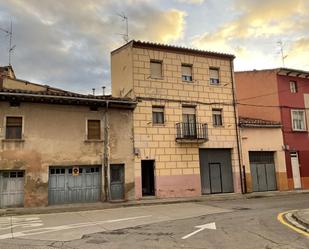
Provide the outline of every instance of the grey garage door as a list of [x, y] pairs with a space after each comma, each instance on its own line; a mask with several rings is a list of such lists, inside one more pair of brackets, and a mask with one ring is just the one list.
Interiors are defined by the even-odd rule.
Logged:
[[268, 191], [272, 191], [277, 189], [276, 178], [276, 174], [274, 160], [274, 153], [272, 152], [249, 152], [250, 165], [252, 181], [252, 188], [254, 192]]
[[22, 171], [3, 171], [1, 172], [0, 173], [0, 208], [16, 207], [20, 207], [23, 206], [24, 202], [24, 172]]
[[231, 158], [231, 150], [227, 149], [200, 149], [199, 153], [200, 163], [201, 182], [202, 188], [202, 194], [219, 193], [226, 193], [234, 191], [233, 184], [233, 180]]
[[[79, 166], [77, 167], [50, 167], [49, 172], [49, 204], [79, 203], [86, 202], [93, 202], [100, 201], [101, 185], [101, 166]], [[78, 170], [74, 173], [73, 169]]]

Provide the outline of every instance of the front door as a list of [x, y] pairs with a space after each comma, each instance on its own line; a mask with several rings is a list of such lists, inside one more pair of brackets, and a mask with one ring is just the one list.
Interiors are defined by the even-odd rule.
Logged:
[[114, 164], [110, 165], [110, 186], [111, 196], [111, 200], [120, 200], [124, 199], [124, 165], [122, 164]]
[[301, 184], [300, 173], [299, 164], [298, 153], [296, 152], [291, 152], [290, 155], [291, 159], [292, 171], [293, 175], [294, 189], [299, 189], [301, 188]]
[[154, 178], [154, 161], [152, 160], [143, 160], [141, 161], [142, 181], [142, 196], [153, 196], [155, 195]]

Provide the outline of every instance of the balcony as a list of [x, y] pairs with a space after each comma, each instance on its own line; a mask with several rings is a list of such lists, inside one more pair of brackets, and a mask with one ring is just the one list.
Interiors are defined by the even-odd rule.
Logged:
[[207, 124], [195, 123], [177, 123], [176, 126], [176, 141], [182, 143], [202, 143], [207, 141], [208, 139], [208, 126]]

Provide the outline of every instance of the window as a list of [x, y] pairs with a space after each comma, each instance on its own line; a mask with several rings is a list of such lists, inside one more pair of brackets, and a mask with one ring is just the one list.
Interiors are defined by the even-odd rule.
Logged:
[[210, 68], [210, 84], [216, 85], [219, 84], [219, 69], [217, 68]]
[[304, 131], [306, 130], [305, 123], [305, 114], [304, 110], [291, 110], [292, 118], [292, 126], [293, 130], [298, 131]]
[[195, 107], [188, 107], [184, 106], [182, 110], [183, 114], [183, 133], [184, 137], [196, 137], [196, 116]]
[[182, 80], [185, 81], [192, 81], [192, 65], [184, 65], [184, 63], [181, 67], [182, 71]]
[[222, 126], [223, 122], [222, 117], [222, 109], [213, 109], [212, 111], [213, 121], [213, 125], [216, 126]]
[[22, 139], [22, 117], [7, 117], [6, 120], [6, 139]]
[[89, 140], [100, 140], [101, 138], [101, 129], [100, 120], [88, 120], [87, 129], [88, 127], [87, 138]]
[[150, 61], [150, 74], [151, 78], [162, 78], [162, 62], [160, 61]]
[[297, 93], [298, 89], [297, 88], [297, 82], [295, 81], [290, 81], [290, 89], [291, 93]]
[[153, 106], [152, 109], [153, 124], [164, 124], [164, 107], [159, 107]]

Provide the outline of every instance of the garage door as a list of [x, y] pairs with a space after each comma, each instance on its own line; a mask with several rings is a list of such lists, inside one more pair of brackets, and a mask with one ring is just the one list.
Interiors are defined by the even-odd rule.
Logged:
[[20, 207], [23, 206], [24, 202], [24, 172], [22, 171], [1, 171], [0, 174], [0, 208], [16, 207]]
[[254, 192], [269, 191], [273, 191], [277, 189], [276, 178], [276, 174], [274, 160], [274, 153], [272, 152], [249, 152], [250, 165], [252, 181], [252, 188]]
[[200, 161], [200, 166], [202, 194], [227, 193], [234, 191], [233, 184], [233, 180], [231, 158], [231, 150], [227, 149], [200, 149], [199, 153]]
[[93, 202], [100, 201], [101, 185], [101, 166], [79, 166], [77, 167], [50, 167], [49, 172], [49, 204], [81, 203], [84, 202]]

